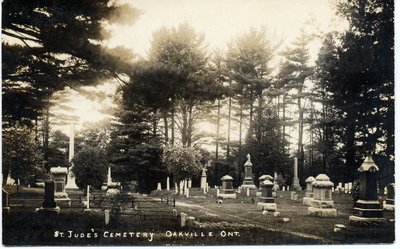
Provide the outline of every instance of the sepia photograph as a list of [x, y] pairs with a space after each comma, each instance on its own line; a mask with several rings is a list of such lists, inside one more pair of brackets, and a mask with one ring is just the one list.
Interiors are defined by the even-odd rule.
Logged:
[[2, 246], [199, 246], [393, 245], [395, 241], [395, 81], [394, 0], [79, 0], [1, 0], [1, 86], [2, 134], [1, 138], [2, 192]]

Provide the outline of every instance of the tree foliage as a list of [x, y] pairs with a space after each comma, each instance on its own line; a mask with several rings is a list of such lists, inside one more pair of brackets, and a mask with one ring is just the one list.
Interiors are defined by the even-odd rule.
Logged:
[[333, 109], [336, 115], [336, 121], [333, 127], [339, 143], [344, 144], [339, 149], [339, 159], [344, 166], [341, 171], [343, 180], [352, 180], [355, 176], [356, 169], [362, 161], [367, 151], [374, 151], [378, 154], [376, 159], [381, 167], [381, 176], [387, 184], [393, 174], [394, 166], [393, 158], [394, 154], [394, 25], [393, 21], [394, 5], [393, 1], [350, 0], [352, 1], [340, 1], [337, 5], [338, 14], [347, 20], [350, 28], [342, 34], [329, 34], [325, 40], [325, 49], [329, 49], [329, 53], [320, 53], [319, 75], [320, 83], [332, 97], [328, 99], [328, 106]]
[[74, 164], [73, 171], [76, 177], [76, 183], [79, 188], [84, 189], [88, 184], [94, 188], [100, 189], [103, 183], [106, 179], [108, 162], [107, 164], [105, 151], [101, 148], [97, 147], [86, 146], [79, 152], [74, 156], [73, 161]]
[[95, 83], [102, 79], [113, 77], [128, 70], [130, 64], [123, 60], [130, 52], [121, 48], [111, 50], [104, 47], [100, 44], [110, 36], [110, 32], [104, 28], [106, 24], [119, 23], [131, 23], [139, 15], [139, 11], [126, 5], [117, 5], [107, 0], [96, 1], [38, 0], [27, 1], [21, 0], [7, 0], [2, 2], [2, 33], [4, 37], [2, 44], [3, 110], [3, 114], [8, 123], [17, 120], [30, 124], [38, 116], [53, 92], [60, 90], [67, 86], [72, 87]]
[[195, 176], [200, 172], [202, 168], [202, 164], [200, 163], [201, 155], [199, 151], [194, 148], [189, 147], [177, 146], [165, 146], [163, 150], [162, 158], [162, 162], [166, 165], [168, 172], [172, 174], [176, 183], [186, 179], [191, 178]]
[[19, 179], [21, 182], [26, 184], [31, 183], [39, 176], [44, 174], [44, 170], [42, 160], [42, 153], [35, 139], [34, 134], [30, 128], [24, 125], [17, 124], [4, 130], [2, 136], [2, 166], [3, 180], [4, 182], [9, 174], [15, 180]]

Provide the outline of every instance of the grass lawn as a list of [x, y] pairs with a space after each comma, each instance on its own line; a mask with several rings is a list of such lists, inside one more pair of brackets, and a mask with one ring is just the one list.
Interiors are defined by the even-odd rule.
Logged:
[[[176, 196], [176, 206], [156, 201], [169, 195], [174, 195], [174, 191], [153, 191], [149, 197], [133, 194], [138, 203], [137, 209], [132, 208], [131, 202], [120, 201], [115, 209], [108, 207], [112, 210], [109, 225], [104, 225], [104, 206], [95, 208], [89, 213], [84, 213], [82, 209], [72, 209], [61, 207], [61, 213], [57, 215], [48, 215], [35, 213], [34, 208], [25, 206], [24, 208], [12, 207], [9, 215], [3, 214], [3, 244], [8, 245], [214, 245], [321, 244], [385, 243], [392, 243], [394, 239], [394, 222], [388, 222], [382, 226], [372, 227], [360, 227], [349, 224], [348, 217], [351, 213], [352, 205], [350, 195], [344, 194], [334, 194], [333, 198], [338, 212], [338, 218], [319, 218], [307, 216], [307, 206], [290, 200], [290, 192], [278, 191], [276, 200], [280, 217], [274, 217], [273, 213], [263, 214], [256, 206], [257, 199], [255, 190], [251, 192], [252, 197], [248, 197], [243, 193], [237, 195], [237, 199], [224, 200], [223, 203], [217, 203], [216, 190], [211, 188], [205, 199], [201, 191], [197, 189], [191, 189], [192, 198]], [[12, 199], [31, 198], [43, 198], [43, 189], [23, 188], [17, 194], [13, 188], [8, 190]], [[196, 219], [195, 226], [190, 228], [180, 228], [179, 219], [171, 213], [174, 208], [179, 213], [184, 212]], [[347, 227], [338, 232], [333, 230], [335, 224], [342, 224]], [[394, 219], [394, 212], [384, 212], [385, 218]], [[289, 222], [284, 222], [282, 218], [289, 218]], [[111, 205], [106, 200], [104, 205]]]

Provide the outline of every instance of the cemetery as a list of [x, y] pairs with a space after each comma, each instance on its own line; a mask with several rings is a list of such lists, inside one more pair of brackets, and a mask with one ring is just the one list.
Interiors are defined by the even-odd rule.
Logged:
[[[56, 194], [63, 191], [64, 182], [57, 188], [55, 180], [46, 181], [44, 189], [25, 187], [17, 193], [14, 186], [6, 186], [3, 190], [3, 224], [7, 224], [7, 230], [3, 231], [6, 244], [18, 245], [23, 237], [28, 236], [32, 244], [43, 243], [50, 245], [60, 245], [64, 243], [80, 245], [89, 244], [115, 244], [128, 245], [133, 243], [140, 245], [184, 244], [197, 245], [207, 240], [207, 244], [237, 244], [240, 236], [240, 244], [279, 244], [283, 243], [296, 244], [339, 244], [343, 242], [350, 243], [390, 243], [394, 238], [394, 211], [383, 210], [383, 203], [390, 202], [389, 196], [382, 196], [386, 201], [378, 202], [376, 186], [360, 181], [360, 199], [353, 205], [352, 194], [333, 190], [333, 184], [326, 175], [320, 174], [312, 181], [313, 191], [311, 204], [304, 204], [302, 199], [310, 197], [309, 189], [297, 190], [294, 199], [291, 191], [276, 190], [273, 197], [273, 177], [264, 174], [259, 180], [260, 189], [248, 189], [240, 191], [241, 187], [235, 188], [232, 184], [233, 178], [227, 175], [221, 178], [220, 186], [211, 187], [190, 186], [189, 181], [184, 181], [182, 193], [161, 183], [157, 185], [166, 187], [153, 190], [149, 195], [122, 191], [110, 196], [107, 189], [92, 191], [88, 185], [85, 193], [83, 190], [65, 190], [69, 195], [69, 203], [64, 201], [65, 195]], [[359, 169], [360, 173], [371, 168], [378, 169], [369, 155]], [[364, 199], [370, 200], [367, 207], [363, 208]], [[111, 174], [107, 174], [108, 183], [112, 182]], [[59, 169], [52, 171], [61, 172], [66, 176], [66, 172]], [[26, 228], [25, 218], [31, 221]], [[367, 181], [374, 181], [372, 174]], [[372, 185], [376, 191], [367, 188]], [[304, 185], [311, 183], [309, 178]], [[32, 230], [41, 231], [33, 234]]]
[[140, 1], [41, 1], [3, 0], [2, 5], [2, 240], [3, 246], [175, 246], [346, 245], [361, 244], [394, 245], [396, 201], [394, 108], [394, 1], [353, 0], [239, 1]]

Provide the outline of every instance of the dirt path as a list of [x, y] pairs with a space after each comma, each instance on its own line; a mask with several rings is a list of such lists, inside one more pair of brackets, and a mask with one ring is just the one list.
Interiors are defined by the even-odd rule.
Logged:
[[178, 200], [175, 204], [176, 206], [190, 208], [199, 209], [218, 216], [219, 217], [224, 218], [232, 222], [232, 218], [236, 223], [239, 220], [247, 224], [252, 224], [256, 225], [261, 228], [268, 231], [277, 232], [287, 233], [292, 235], [299, 236], [305, 238], [313, 239], [321, 241], [323, 243], [331, 244], [335, 243], [334, 241], [318, 236], [310, 234], [292, 231], [282, 229], [274, 227], [268, 226], [267, 224], [260, 222], [256, 220], [244, 218], [239, 216], [230, 214], [207, 208], [204, 207], [199, 205], [186, 203], [184, 202], [178, 202]]

